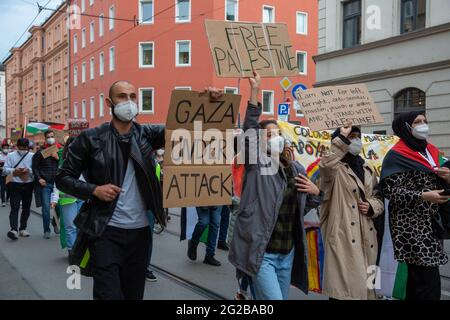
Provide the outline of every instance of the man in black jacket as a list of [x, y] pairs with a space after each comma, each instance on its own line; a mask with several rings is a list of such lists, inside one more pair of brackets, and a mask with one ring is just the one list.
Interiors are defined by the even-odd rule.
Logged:
[[[154, 151], [164, 147], [164, 126], [140, 125], [133, 121], [138, 112], [136, 90], [128, 81], [118, 81], [112, 85], [106, 103], [112, 110], [113, 118], [111, 122], [82, 132], [70, 146], [68, 156], [57, 175], [56, 184], [58, 189], [85, 201], [75, 221], [79, 231], [73, 254], [80, 257], [82, 246], [78, 246], [82, 237], [87, 239], [94, 282], [93, 299], [126, 299], [139, 300], [143, 299], [145, 284], [145, 276], [148, 259], [150, 230], [146, 211], [151, 210], [160, 225], [165, 225], [165, 218], [162, 206], [162, 192], [155, 172]], [[77, 179], [82, 173], [86, 182]]]

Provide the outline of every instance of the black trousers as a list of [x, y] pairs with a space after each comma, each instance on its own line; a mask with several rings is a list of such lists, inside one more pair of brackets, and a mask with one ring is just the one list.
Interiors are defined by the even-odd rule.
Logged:
[[408, 278], [407, 285], [406, 300], [440, 300], [441, 294], [441, 284], [439, 271], [439, 267], [430, 267], [420, 266], [408, 264]]
[[[16, 231], [21, 230], [25, 230], [27, 227], [27, 222], [30, 215], [30, 209], [32, 201], [33, 191], [33, 183], [22, 183], [10, 182], [9, 185], [11, 196], [10, 202], [11, 204], [10, 221], [10, 225], [11, 229]], [[20, 227], [18, 230], [18, 216], [20, 208], [22, 202], [22, 211], [20, 219]]]
[[149, 254], [150, 232], [149, 227], [138, 229], [129, 230], [108, 226], [103, 234], [99, 239], [94, 241], [89, 245], [94, 283], [93, 296], [95, 300], [142, 300], [144, 295], [145, 285], [145, 276], [148, 263]]
[[5, 200], [9, 200], [10, 197], [9, 192], [9, 187], [6, 183], [6, 176], [0, 176], [0, 194], [1, 202], [5, 204]]

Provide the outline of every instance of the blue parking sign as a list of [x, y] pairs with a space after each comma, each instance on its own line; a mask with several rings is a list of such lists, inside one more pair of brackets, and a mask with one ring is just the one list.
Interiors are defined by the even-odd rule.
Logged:
[[290, 104], [288, 103], [283, 103], [278, 105], [278, 115], [288, 115], [289, 113], [289, 108]]

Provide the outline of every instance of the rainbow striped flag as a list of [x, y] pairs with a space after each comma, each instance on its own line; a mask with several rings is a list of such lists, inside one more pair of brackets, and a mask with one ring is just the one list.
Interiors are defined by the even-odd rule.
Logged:
[[310, 228], [306, 230], [306, 234], [308, 249], [308, 272], [309, 290], [310, 292], [321, 293], [322, 291], [323, 278], [324, 258], [324, 248], [322, 240], [321, 232], [319, 228]]
[[313, 181], [316, 181], [319, 175], [319, 168], [320, 158], [318, 158], [306, 168], [307, 177]]

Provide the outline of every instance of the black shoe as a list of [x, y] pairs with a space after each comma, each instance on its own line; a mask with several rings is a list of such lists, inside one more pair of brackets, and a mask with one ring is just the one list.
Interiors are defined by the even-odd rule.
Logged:
[[188, 242], [188, 250], [187, 254], [189, 259], [193, 261], [195, 261], [197, 258], [197, 245], [195, 244], [190, 240]]
[[203, 263], [214, 266], [221, 266], [221, 263], [217, 260], [213, 257], [215, 256], [210, 255], [206, 255]]
[[147, 269], [146, 276], [146, 280], [152, 282], [156, 282], [157, 280], [156, 276], [154, 275], [152, 271], [148, 270]]
[[12, 240], [18, 240], [18, 235], [17, 231], [13, 230], [9, 231], [7, 234], [8, 238], [10, 238]]
[[219, 241], [218, 244], [217, 248], [225, 251], [229, 251], [229, 248], [225, 241]]

